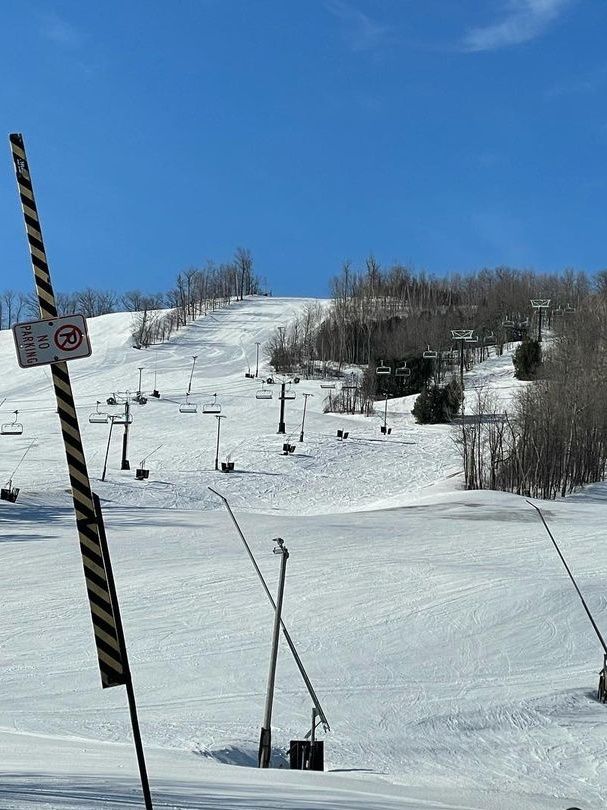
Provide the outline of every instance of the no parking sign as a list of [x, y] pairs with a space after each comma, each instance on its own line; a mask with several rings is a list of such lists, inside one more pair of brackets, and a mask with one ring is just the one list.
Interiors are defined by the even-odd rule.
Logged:
[[54, 318], [16, 324], [12, 327], [19, 365], [24, 368], [43, 365], [90, 356], [92, 352], [87, 329], [86, 320], [82, 315], [75, 314]]

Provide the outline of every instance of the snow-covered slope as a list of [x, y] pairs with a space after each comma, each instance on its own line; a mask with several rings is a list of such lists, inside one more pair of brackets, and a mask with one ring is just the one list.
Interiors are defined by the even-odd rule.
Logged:
[[[380, 417], [340, 417], [322, 414], [323, 389], [303, 379], [286, 408], [287, 428], [297, 449], [294, 456], [281, 455], [283, 437], [276, 434], [279, 402], [255, 400], [258, 383], [244, 378], [248, 366], [255, 367], [255, 346], [304, 307], [303, 299], [248, 300], [196, 322], [167, 345], [141, 352], [129, 347], [130, 316], [112, 315], [90, 321], [94, 356], [70, 365], [94, 488], [102, 497], [134, 676], [152, 786], [159, 807], [199, 808], [535, 808], [598, 807], [605, 801], [607, 767], [603, 764], [605, 709], [593, 699], [601, 650], [533, 510], [522, 499], [502, 493], [461, 491], [460, 462], [448, 428], [415, 426], [406, 399], [389, 403], [390, 438], [379, 435]], [[0, 332], [3, 414], [18, 407], [25, 431], [22, 437], [0, 437], [0, 474], [6, 479], [33, 437], [37, 439], [14, 481], [23, 490], [17, 504], [0, 503], [1, 628], [0, 633], [0, 808], [103, 808], [137, 805], [138, 789], [124, 691], [100, 689], [64, 463], [48, 370], [18, 370], [10, 335]], [[327, 774], [233, 767], [254, 762], [265, 694], [272, 614], [228, 517], [206, 486], [224, 491], [235, 507], [263, 571], [274, 588], [279, 569], [270, 538], [283, 536], [290, 550], [284, 616], [333, 728], [325, 737]], [[547, 505], [545, 512], [601, 625], [607, 625], [607, 606], [602, 586], [607, 570], [601, 550], [607, 495], [600, 485], [575, 498]], [[87, 415], [114, 390], [137, 389], [139, 367], [143, 367], [143, 389], [152, 390], [154, 367], [162, 399], [134, 409], [130, 454], [132, 467], [158, 444], [148, 483], [120, 470], [120, 430], [113, 440], [107, 482], [99, 482], [108, 426], [88, 424]], [[280, 649], [272, 738], [277, 748], [306, 733], [311, 704], [285, 645]], [[230, 453], [237, 470], [229, 476], [213, 470], [217, 421], [212, 415], [179, 414], [194, 354], [198, 355], [191, 397], [202, 405], [216, 392], [224, 414], [221, 459]], [[516, 384], [507, 357], [492, 359], [467, 377], [510, 395]], [[303, 444], [298, 442], [303, 391], [310, 392]], [[353, 437], [342, 443], [334, 435], [341, 426]]]

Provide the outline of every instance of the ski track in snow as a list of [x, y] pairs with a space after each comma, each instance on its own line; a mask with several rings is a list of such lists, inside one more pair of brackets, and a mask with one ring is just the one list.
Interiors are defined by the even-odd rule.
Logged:
[[[93, 487], [102, 497], [156, 805], [163, 808], [378, 808], [595, 808], [606, 802], [607, 771], [603, 756], [605, 711], [594, 699], [601, 649], [535, 513], [521, 498], [503, 493], [461, 491], [460, 459], [449, 426], [417, 426], [410, 413], [414, 396], [389, 401], [390, 438], [380, 436], [383, 407], [372, 417], [323, 414], [324, 392], [317, 381], [300, 381], [296, 400], [286, 402], [287, 437], [278, 435], [278, 385], [270, 402], [254, 399], [259, 382], [243, 378], [248, 367], [255, 368], [255, 345], [304, 309], [307, 299], [254, 298], [202, 318], [160, 347], [138, 352], [129, 346], [130, 315], [111, 315], [89, 321], [94, 355], [70, 366]], [[14, 480], [23, 490], [17, 504], [0, 503], [1, 622], [0, 637], [0, 808], [121, 808], [141, 805], [124, 691], [100, 688], [63, 453], [48, 368], [19, 370], [10, 333], [0, 332], [2, 422], [18, 407], [25, 431], [22, 437], [0, 437], [0, 474], [6, 479], [33, 438], [37, 440]], [[284, 616], [333, 729], [325, 738], [327, 773], [261, 772], [218, 762], [254, 762], [264, 703], [272, 614], [229, 518], [207, 486], [215, 486], [230, 499], [272, 590], [279, 573], [270, 538], [283, 536], [290, 550]], [[546, 504], [544, 512], [601, 627], [607, 627], [603, 543], [607, 488], [598, 484], [565, 501]], [[155, 367], [162, 398], [133, 408], [129, 472], [119, 471], [121, 428], [115, 428], [106, 483], [100, 482], [108, 426], [88, 423], [88, 414], [113, 391], [137, 390], [138, 366], [144, 366], [143, 389], [151, 392]], [[273, 718], [273, 744], [283, 749], [309, 727], [311, 704], [285, 644], [280, 650]], [[510, 354], [490, 359], [467, 374], [468, 409], [478, 384], [492, 389], [505, 409], [521, 384], [513, 379]], [[228, 476], [213, 471], [217, 422], [211, 414], [180, 414], [194, 353], [198, 355], [191, 396], [201, 406], [216, 393], [222, 406], [221, 459], [233, 458], [237, 470]], [[164, 445], [150, 460], [150, 481], [133, 478], [138, 461], [160, 443]], [[304, 390], [309, 394], [304, 443], [298, 443]], [[285, 437], [297, 446], [293, 457], [280, 454]], [[351, 431], [343, 443], [335, 436], [338, 427]]]

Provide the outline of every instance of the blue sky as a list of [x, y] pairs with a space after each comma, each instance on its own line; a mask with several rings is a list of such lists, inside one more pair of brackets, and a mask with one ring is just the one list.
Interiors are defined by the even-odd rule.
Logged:
[[[554, 271], [570, 266], [592, 272], [607, 266], [606, 168], [607, 128], [607, 8], [602, 0], [212, 0], [60, 2], [3, 3], [0, 36], [0, 106], [5, 133], [21, 131], [25, 137], [55, 288], [167, 289], [180, 269], [229, 259], [238, 245], [248, 247], [274, 294], [326, 294], [328, 280], [346, 258], [358, 266], [371, 251], [384, 265], [396, 260], [436, 274], [467, 271], [500, 264]], [[31, 274], [7, 140], [0, 156], [0, 288], [31, 289]]]

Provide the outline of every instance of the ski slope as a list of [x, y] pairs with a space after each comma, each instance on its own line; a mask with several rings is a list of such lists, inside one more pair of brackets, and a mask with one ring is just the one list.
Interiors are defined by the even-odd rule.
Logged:
[[[94, 355], [70, 365], [91, 478], [103, 504], [134, 678], [153, 794], [159, 808], [282, 808], [378, 808], [594, 808], [605, 804], [607, 768], [603, 762], [605, 709], [593, 699], [601, 657], [599, 645], [534, 511], [521, 498], [503, 493], [462, 491], [458, 453], [449, 426], [416, 426], [410, 414], [411, 397], [389, 403], [390, 438], [379, 434], [384, 409], [370, 418], [324, 414], [320, 383], [301, 380], [296, 399], [286, 403], [287, 435], [297, 447], [294, 456], [282, 456], [277, 400], [255, 400], [258, 383], [243, 376], [255, 363], [255, 346], [304, 309], [306, 299], [252, 298], [198, 320], [166, 345], [137, 352], [130, 344], [130, 315], [111, 315], [89, 321]], [[0, 332], [2, 422], [16, 408], [25, 429], [22, 437], [0, 437], [0, 475], [6, 479], [31, 441], [36, 440], [13, 482], [23, 490], [16, 504], [0, 503], [1, 628], [0, 633], [0, 808], [123, 808], [141, 803], [124, 690], [100, 687], [64, 459], [48, 369], [18, 369], [10, 334]], [[279, 572], [270, 539], [282, 536], [290, 550], [283, 615], [332, 726], [325, 738], [326, 773], [256, 770], [254, 765], [264, 704], [272, 614], [229, 518], [208, 485], [228, 496], [272, 590]], [[566, 501], [546, 504], [545, 514], [601, 627], [607, 628], [603, 542], [607, 489], [597, 485]], [[148, 393], [155, 379], [162, 398], [134, 408], [129, 447], [132, 471], [119, 471], [121, 430], [113, 437], [106, 482], [99, 481], [109, 428], [88, 423], [88, 414], [113, 391], [137, 390], [139, 366]], [[280, 648], [272, 725], [277, 767], [290, 739], [302, 737], [310, 723], [311, 703], [285, 645]], [[231, 457], [237, 470], [228, 476], [214, 470], [216, 418], [206, 414], [180, 414], [194, 353], [197, 357], [191, 397], [201, 405], [217, 393], [223, 413], [220, 460]], [[508, 356], [489, 360], [467, 375], [468, 392], [482, 382], [507, 406], [517, 386]], [[158, 444], [148, 482], [135, 481], [134, 468]], [[303, 443], [298, 443], [304, 391], [309, 394]], [[349, 429], [351, 440], [337, 441], [336, 429]]]

